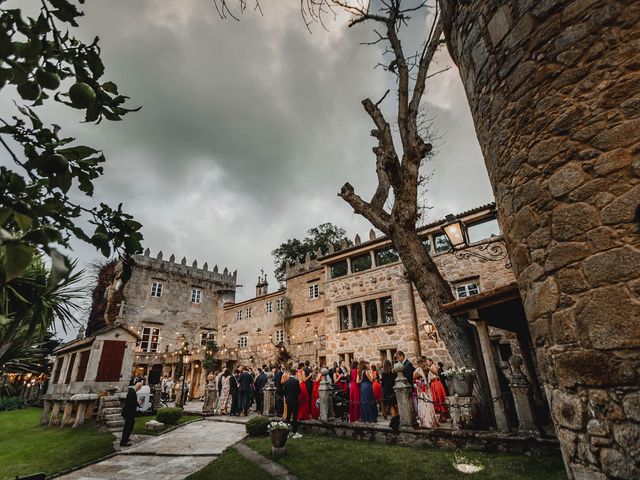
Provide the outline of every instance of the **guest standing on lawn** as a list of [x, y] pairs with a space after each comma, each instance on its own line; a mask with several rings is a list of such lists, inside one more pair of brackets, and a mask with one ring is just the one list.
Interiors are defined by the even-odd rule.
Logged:
[[440, 378], [440, 372], [438, 366], [434, 363], [432, 359], [426, 359], [425, 363], [428, 369], [427, 380], [428, 378], [435, 411], [439, 418], [440, 423], [447, 420], [449, 416], [446, 404], [446, 396], [445, 389]]
[[311, 399], [311, 418], [318, 419], [320, 414], [320, 409], [318, 404], [319, 398], [319, 388], [322, 378], [322, 374], [317, 366], [313, 370], [313, 383]]
[[133, 386], [129, 387], [121, 415], [124, 417], [124, 423], [120, 446], [130, 446], [129, 439], [134, 427], [136, 411], [139, 405], [137, 393], [142, 387], [142, 382], [138, 382]]
[[392, 362], [388, 359], [384, 361], [381, 383], [382, 383], [383, 403], [383, 414], [386, 420], [388, 413], [393, 417], [398, 415], [397, 401], [393, 387], [395, 386], [396, 374], [392, 371]]
[[232, 396], [231, 398], [230, 381], [231, 376], [229, 368], [223, 368], [222, 375], [220, 379], [220, 393], [218, 405], [218, 412], [222, 415], [226, 415], [230, 413], [231, 404]]
[[239, 408], [239, 400], [238, 379], [240, 372], [236, 369], [233, 374], [229, 376], [229, 380], [231, 399], [231, 405], [230, 416], [239, 416], [240, 409]]
[[358, 372], [358, 362], [354, 360], [351, 366], [349, 396], [349, 422], [355, 422], [360, 421], [361, 416], [360, 393], [360, 380]]
[[434, 428], [439, 426], [431, 396], [431, 393], [426, 375], [423, 369], [427, 366], [420, 360], [418, 364], [418, 368], [413, 372], [414, 384], [416, 393], [417, 405], [416, 413], [419, 427]]
[[359, 366], [360, 387], [361, 397], [360, 395], [361, 403], [361, 417], [364, 422], [369, 423], [373, 423], [377, 422], [377, 404], [374, 396], [372, 382], [373, 384], [373, 377], [367, 361], [361, 360]]
[[278, 365], [274, 371], [273, 381], [276, 389], [275, 396], [275, 412], [276, 416], [282, 416], [284, 409], [284, 401], [282, 384], [283, 370], [284, 367], [282, 365]]
[[381, 378], [380, 374], [376, 365], [371, 365], [371, 372], [372, 380], [373, 394], [378, 408], [379, 405], [381, 412], [383, 404], [382, 406], [383, 395], [382, 391]]
[[310, 396], [311, 392], [307, 390], [307, 382], [311, 377], [311, 373], [307, 376], [305, 373], [305, 364], [301, 362], [299, 365], [299, 368], [296, 374], [296, 378], [300, 384], [300, 388], [298, 412], [298, 420], [306, 420], [310, 419]]
[[251, 375], [246, 367], [241, 367], [241, 372], [238, 379], [239, 407], [241, 415], [247, 416], [251, 403], [251, 394], [253, 389], [253, 385], [254, 381]]
[[295, 369], [291, 369], [290, 374], [283, 385], [283, 390], [286, 407], [286, 422], [291, 424], [292, 428], [292, 432], [291, 433], [293, 438], [298, 438], [301, 436], [297, 433], [298, 427], [298, 419], [299, 401], [301, 390], [301, 384], [296, 377], [297, 373]]

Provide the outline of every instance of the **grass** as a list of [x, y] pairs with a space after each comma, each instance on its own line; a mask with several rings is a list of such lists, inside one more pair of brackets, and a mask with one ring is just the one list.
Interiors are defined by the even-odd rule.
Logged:
[[235, 448], [231, 447], [226, 449], [218, 458], [201, 470], [187, 477], [188, 480], [236, 479], [266, 480], [275, 478], [260, 467], [241, 456]]
[[98, 459], [114, 451], [113, 444], [114, 437], [111, 433], [99, 431], [89, 424], [75, 429], [56, 427], [40, 427], [39, 423], [42, 410], [37, 408], [28, 408], [0, 413], [0, 480], [14, 479], [18, 475], [22, 476], [34, 473], [43, 472], [49, 475]]
[[[440, 480], [459, 479], [467, 476], [457, 471], [452, 464], [458, 458], [464, 457], [472, 463], [484, 465], [483, 471], [468, 476], [474, 479], [490, 479], [521, 480], [542, 478], [546, 480], [566, 479], [565, 469], [560, 455], [554, 456], [529, 457], [522, 455], [461, 451], [457, 452], [427, 448], [415, 448], [387, 445], [370, 442], [340, 439], [323, 436], [306, 435], [300, 439], [287, 441], [287, 455], [271, 459], [280, 463], [292, 473], [302, 480], [352, 480], [358, 478], [378, 478]], [[247, 439], [246, 444], [266, 457], [271, 458], [271, 438]]]
[[[151, 420], [155, 420], [156, 419], [155, 415], [144, 416], [136, 417], [134, 427], [133, 433], [143, 435], [158, 435], [162, 433], [168, 429], [175, 427], [175, 425], [166, 425], [162, 430], [158, 430], [154, 431], [145, 429], [145, 423]], [[178, 421], [178, 425], [180, 425], [193, 422], [201, 419], [203, 417], [197, 416], [182, 416]]]

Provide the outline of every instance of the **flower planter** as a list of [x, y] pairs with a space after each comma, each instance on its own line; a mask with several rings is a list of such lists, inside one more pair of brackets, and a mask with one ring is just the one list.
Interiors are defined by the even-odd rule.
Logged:
[[278, 448], [283, 448], [288, 440], [289, 430], [281, 429], [277, 429], [279, 430], [274, 430], [270, 431], [270, 435], [273, 447]]
[[471, 375], [455, 375], [451, 377], [451, 384], [455, 395], [467, 397], [472, 396], [473, 392], [473, 387], [474, 377]]

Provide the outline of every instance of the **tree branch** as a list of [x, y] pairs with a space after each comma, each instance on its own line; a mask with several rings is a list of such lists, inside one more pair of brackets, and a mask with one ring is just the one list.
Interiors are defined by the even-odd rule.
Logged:
[[363, 200], [359, 195], [355, 194], [353, 186], [348, 182], [343, 185], [338, 195], [342, 198], [353, 208], [354, 212], [363, 216], [373, 224], [377, 228], [388, 235], [392, 227], [391, 218], [389, 214], [383, 210], [375, 207]]

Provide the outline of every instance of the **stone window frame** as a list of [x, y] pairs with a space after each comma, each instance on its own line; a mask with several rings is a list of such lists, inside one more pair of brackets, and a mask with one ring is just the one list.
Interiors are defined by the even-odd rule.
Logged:
[[268, 313], [272, 313], [273, 309], [272, 306], [272, 302], [270, 301], [266, 302], [265, 303], [265, 313], [270, 314]]
[[208, 341], [210, 340], [215, 341], [215, 332], [210, 331], [208, 332], [202, 332], [201, 334], [201, 338], [200, 345], [202, 346], [206, 346]]
[[152, 284], [150, 292], [150, 296], [152, 297], [159, 298], [162, 296], [163, 290], [163, 282], [159, 281], [153, 281]]
[[[453, 292], [457, 300], [458, 299], [467, 298], [478, 294], [482, 291], [479, 277], [475, 277], [477, 278], [468, 279], [452, 283]], [[460, 295], [461, 292], [460, 289], [463, 289], [465, 295]]]
[[308, 286], [308, 291], [309, 299], [317, 299], [320, 297], [319, 284], [313, 284]]
[[252, 318], [252, 306], [248, 306], [246, 309], [246, 317], [247, 319]]
[[192, 287], [191, 292], [191, 303], [196, 304], [201, 304], [202, 302], [203, 293], [203, 289], [196, 287]]
[[276, 344], [283, 343], [284, 343], [284, 330], [282, 329], [277, 329], [274, 334], [275, 342]]
[[236, 313], [236, 320], [239, 321], [237, 320], [242, 320], [242, 309], [239, 309]]
[[[157, 353], [160, 342], [160, 328], [153, 326], [143, 326], [141, 331], [140, 348], [140, 352], [151, 353]], [[157, 337], [155, 342], [153, 342], [153, 336]], [[144, 340], [146, 334], [149, 339]], [[148, 332], [144, 333], [146, 329]], [[155, 343], [155, 349], [153, 346]]]
[[[393, 289], [385, 292], [379, 292], [374, 295], [369, 295], [356, 301], [352, 299], [340, 303], [336, 305], [336, 310], [338, 333], [357, 331], [365, 329], [383, 327], [393, 325], [397, 325], [395, 310], [393, 307], [394, 303], [393, 296]], [[350, 324], [347, 328], [343, 328], [343, 324], [340, 312], [342, 309], [347, 308], [348, 318], [353, 324], [353, 312], [350, 308], [354, 305], [364, 305], [365, 305], [362, 318], [362, 325], [354, 328]], [[376, 324], [368, 325], [366, 317], [366, 303], [374, 301], [380, 305], [380, 313], [376, 309], [377, 319]], [[382, 319], [386, 317], [383, 310], [384, 306], [384, 301], [388, 299], [391, 303], [393, 321], [389, 322], [383, 322]]]
[[284, 303], [284, 298], [279, 298], [277, 299], [276, 300], [276, 311], [279, 311], [283, 309]]
[[238, 347], [241, 348], [247, 348], [248, 346], [248, 335], [240, 335], [238, 341]]

